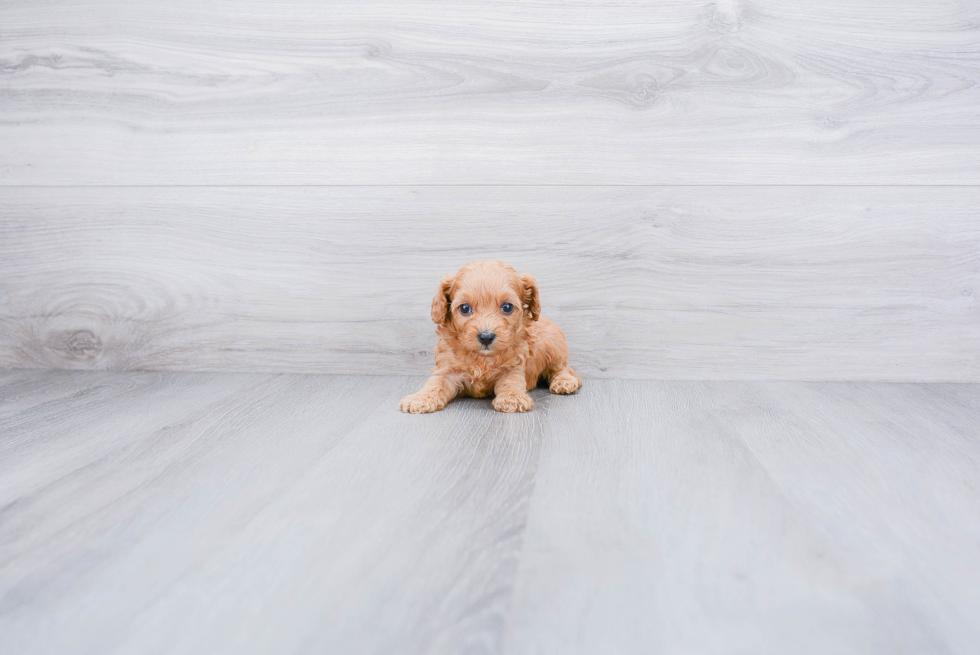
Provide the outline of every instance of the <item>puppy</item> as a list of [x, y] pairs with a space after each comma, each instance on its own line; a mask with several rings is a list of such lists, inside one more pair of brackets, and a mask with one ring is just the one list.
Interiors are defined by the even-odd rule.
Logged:
[[493, 408], [502, 412], [527, 412], [533, 407], [533, 401], [527, 392], [536, 387], [540, 379], [546, 380], [552, 393], [571, 394], [581, 387], [581, 377], [568, 365], [568, 349], [564, 335], [558, 326], [541, 315], [537, 284], [530, 274], [519, 275], [512, 267], [498, 261], [487, 260], [468, 263], [455, 274], [444, 277], [432, 302], [431, 315], [437, 326], [438, 342], [435, 349], [435, 364], [430, 377], [419, 392], [408, 396], [401, 401], [400, 410], [411, 413], [427, 413], [441, 410], [456, 396], [462, 394], [479, 398], [494, 393]]

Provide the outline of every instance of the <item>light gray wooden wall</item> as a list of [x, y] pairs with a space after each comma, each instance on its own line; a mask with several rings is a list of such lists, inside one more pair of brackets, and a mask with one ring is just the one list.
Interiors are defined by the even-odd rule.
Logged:
[[817, 0], [813, 2], [369, 2], [86, 2], [9, 0], [0, 7], [0, 366], [420, 373], [428, 367], [433, 337], [427, 306], [439, 276], [473, 258], [499, 257], [540, 278], [546, 313], [561, 322], [584, 374], [611, 377], [980, 380], [980, 3], [961, 1]]

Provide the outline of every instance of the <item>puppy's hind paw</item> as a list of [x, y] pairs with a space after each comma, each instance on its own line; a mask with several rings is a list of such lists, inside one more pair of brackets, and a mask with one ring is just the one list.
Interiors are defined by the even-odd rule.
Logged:
[[526, 412], [532, 409], [533, 405], [533, 400], [527, 393], [519, 394], [510, 393], [497, 396], [493, 400], [492, 405], [494, 409], [501, 412], [510, 413]]
[[431, 413], [443, 409], [446, 404], [440, 398], [419, 392], [406, 397], [400, 402], [399, 407], [403, 412], [410, 413]]
[[555, 374], [551, 379], [549, 389], [552, 394], [571, 394], [578, 390], [581, 386], [581, 380], [578, 375], [569, 369], [565, 369]]

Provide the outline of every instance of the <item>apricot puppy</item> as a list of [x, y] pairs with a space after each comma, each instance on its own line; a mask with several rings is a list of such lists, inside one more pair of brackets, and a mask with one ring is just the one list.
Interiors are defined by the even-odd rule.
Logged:
[[432, 302], [431, 315], [437, 326], [438, 342], [435, 349], [435, 366], [421, 390], [403, 399], [399, 405], [402, 412], [427, 413], [443, 409], [451, 399], [461, 394], [481, 398], [494, 393], [493, 408], [502, 412], [525, 412], [533, 408], [533, 401], [527, 392], [536, 387], [540, 379], [546, 380], [552, 393], [571, 394], [581, 387], [581, 377], [568, 365], [568, 349], [564, 335], [558, 326], [540, 314], [538, 289], [534, 278], [529, 274], [520, 275], [511, 267], [499, 261], [485, 260], [468, 263], [455, 274], [444, 277]]

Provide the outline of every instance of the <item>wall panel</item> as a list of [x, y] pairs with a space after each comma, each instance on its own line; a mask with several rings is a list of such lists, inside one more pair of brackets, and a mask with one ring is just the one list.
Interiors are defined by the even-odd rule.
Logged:
[[561, 324], [571, 343], [574, 363], [589, 376], [656, 378], [732, 378], [980, 380], [980, 189], [957, 187], [491, 187], [23, 188], [0, 189], [0, 366], [178, 370], [185, 369], [343, 373], [423, 373], [430, 365], [434, 333], [428, 306], [440, 276], [475, 258], [499, 258], [538, 276], [546, 314]]

